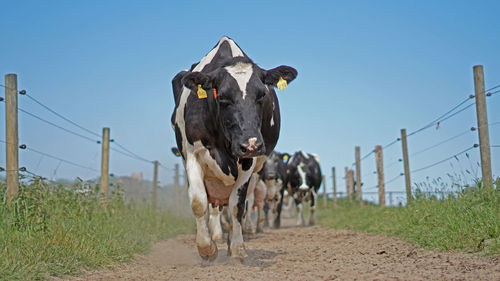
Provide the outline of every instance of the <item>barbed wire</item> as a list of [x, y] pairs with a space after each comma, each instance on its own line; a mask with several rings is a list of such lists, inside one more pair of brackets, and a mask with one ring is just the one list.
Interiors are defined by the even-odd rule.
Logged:
[[18, 92], [22, 95], [24, 95], [47, 110], [60, 118], [84, 131], [100, 138], [102, 137], [101, 135], [90, 130], [80, 125], [66, 117], [47, 106], [28, 94], [27, 94], [25, 90]]
[[401, 173], [396, 176], [385, 182], [384, 181], [384, 185], [386, 185], [395, 181], [401, 177], [404, 176], [404, 173]]
[[478, 145], [474, 145], [466, 149], [451, 156], [442, 160], [436, 162], [427, 166], [417, 169], [411, 171], [411, 173], [416, 173], [422, 171], [440, 164], [449, 160], [455, 158], [460, 155], [469, 151], [474, 148], [478, 147]]
[[457, 105], [426, 125], [408, 134], [407, 137], [409, 137], [419, 133], [444, 121], [452, 117], [468, 108], [474, 104], [475, 104], [475, 102], [460, 110], [456, 112], [449, 116], [448, 115], [457, 109], [468, 101], [473, 97], [471, 95]]
[[[115, 140], [113, 140], [112, 143], [116, 145], [123, 150], [129, 154], [128, 156], [137, 160], [139, 160], [150, 163], [154, 163], [154, 161], [146, 159], [147, 158], [142, 157], [128, 149], [119, 143]], [[126, 154], [122, 152], [122, 154], [126, 155]], [[119, 150], [114, 150], [117, 151]]]
[[95, 143], [100, 143], [100, 141], [98, 140], [92, 139], [88, 137], [71, 130], [58, 125], [43, 118], [36, 115], [21, 108], [18, 108], [18, 110], [32, 117], [37, 119], [50, 125], [66, 132], [74, 135], [92, 142]]
[[100, 172], [100, 170], [94, 169], [95, 168], [85, 166], [68, 160], [52, 155], [45, 152], [39, 151], [35, 149], [28, 147], [25, 149], [36, 153], [53, 159], [58, 160], [64, 163], [87, 170], [90, 170], [96, 172]]
[[398, 138], [397, 139], [383, 146], [382, 148], [385, 149], [395, 144], [401, 140], [402, 139]]
[[[467, 106], [452, 114], [451, 114], [453, 112], [464, 104], [471, 99], [475, 97], [474, 95], [470, 95], [465, 99], [463, 100], [455, 106], [426, 125], [414, 131], [407, 134], [407, 138], [408, 137], [412, 136], [420, 132], [444, 121], [445, 121], [471, 107], [475, 102]], [[402, 139], [398, 138], [394, 140], [383, 146], [383, 150], [384, 149], [388, 148], [395, 144], [401, 140]], [[483, 91], [485, 92], [485, 93], [500, 87], [500, 84]], [[500, 90], [490, 93], [490, 95], [500, 92]], [[452, 115], [448, 116], [450, 114]]]
[[[27, 93], [26, 90], [18, 90], [17, 92], [18, 94], [23, 95], [27, 97], [36, 103], [44, 108], [58, 117], [75, 126], [86, 132], [91, 134], [100, 138], [102, 136], [101, 135], [75, 122], [59, 113], [43, 103], [38, 100]], [[5, 88], [8, 89], [13, 89], [1, 84], [0, 85], [0, 86]]]
[[[74, 126], [86, 132], [87, 133], [100, 138], [103, 136], [75, 122], [69, 118], [61, 114], [55, 110], [43, 103], [34, 97], [26, 93], [26, 90], [18, 90], [17, 93], [21, 95], [24, 95], [37, 104], [53, 114]], [[71, 134], [92, 142], [97, 143], [101, 143], [101, 140], [95, 140], [85, 135], [79, 133], [72, 130], [59, 125], [45, 119], [35, 114], [21, 108], [18, 108], [18, 110], [28, 115], [54, 127]], [[110, 149], [121, 154], [130, 158], [148, 163], [154, 163], [154, 161], [149, 160], [135, 153], [120, 143], [115, 140], [111, 140], [110, 142], [116, 144], [117, 148], [110, 147]], [[32, 151], [51, 158], [56, 159], [71, 165], [87, 169], [89, 170], [98, 171], [98, 170], [87, 167], [71, 161], [54, 156], [44, 152], [39, 151], [30, 148], [27, 149]], [[13, 89], [2, 84], [0, 84], [1, 87], [8, 89]], [[170, 172], [170, 170], [159, 163], [161, 167]], [[0, 97], [0, 101], [4, 101], [4, 98]]]
[[[89, 167], [73, 162], [72, 161], [61, 158], [48, 153], [37, 150], [29, 147], [25, 144], [22, 144], [18, 146], [21, 150], [25, 150], [33, 152], [62, 162], [72, 165], [76, 167], [82, 168], [86, 170], [91, 170], [96, 172], [100, 172], [99, 170]], [[9, 142], [0, 139], [0, 143], [8, 144]]]
[[402, 159], [398, 158], [397, 160], [392, 162], [388, 163], [386, 167], [385, 167], [386, 169], [395, 165], [403, 161]]
[[471, 130], [476, 128], [472, 128], [456, 135], [446, 139], [442, 141], [428, 147], [414, 153], [410, 154], [410, 156], [415, 156], [430, 150], [446, 143], [452, 140], [460, 137], [473, 131], [474, 130]]

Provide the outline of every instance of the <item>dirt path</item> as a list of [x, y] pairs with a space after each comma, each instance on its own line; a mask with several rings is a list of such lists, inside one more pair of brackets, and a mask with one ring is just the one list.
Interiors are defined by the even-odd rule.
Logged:
[[113, 270], [104, 270], [91, 272], [70, 280], [500, 280], [500, 259], [489, 259], [470, 254], [440, 253], [421, 250], [398, 239], [387, 237], [364, 234], [343, 230], [336, 230], [316, 226], [302, 228], [288, 227], [277, 230], [268, 230], [264, 233], [247, 237], [246, 246], [249, 257], [241, 264], [230, 260], [227, 256], [227, 246], [223, 243], [218, 244], [219, 256], [212, 265], [202, 266], [195, 247], [194, 235], [185, 235], [158, 243], [153, 248], [151, 253], [145, 256], [138, 256], [133, 263], [123, 265]]

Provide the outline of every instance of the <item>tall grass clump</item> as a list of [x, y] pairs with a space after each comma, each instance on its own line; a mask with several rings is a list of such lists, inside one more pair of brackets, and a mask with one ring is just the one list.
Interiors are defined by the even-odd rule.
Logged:
[[497, 180], [492, 188], [484, 188], [480, 182], [463, 188], [459, 191], [450, 193], [444, 192], [439, 196], [429, 194], [420, 190], [415, 192], [413, 201], [403, 207], [391, 207], [381, 208], [375, 205], [360, 206], [359, 202], [350, 202], [346, 200], [340, 200], [338, 208], [329, 207], [320, 211], [320, 221], [323, 225], [336, 228], [348, 229], [373, 233], [397, 236], [405, 240], [426, 248], [448, 251], [479, 252], [496, 255], [500, 254], [500, 179]]
[[[129, 261], [135, 253], [142, 253], [148, 250], [153, 241], [182, 233], [191, 232], [194, 228], [192, 220], [188, 218], [181, 218], [164, 209], [154, 209], [144, 202], [125, 202], [118, 188], [108, 197], [107, 208], [103, 208], [100, 201], [98, 189], [79, 183], [70, 188], [59, 185], [53, 185], [37, 179], [27, 183], [22, 183], [18, 194], [8, 207], [5, 201], [0, 204], [0, 280], [23, 280], [46, 279], [52, 276], [59, 276], [78, 273], [83, 269], [110, 267], [120, 262]], [[6, 186], [3, 181], [0, 185], [0, 193], [5, 194]]]

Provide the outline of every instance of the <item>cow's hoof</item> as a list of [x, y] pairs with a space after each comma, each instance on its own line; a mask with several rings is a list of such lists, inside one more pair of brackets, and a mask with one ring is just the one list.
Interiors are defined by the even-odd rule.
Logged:
[[310, 227], [311, 226], [315, 225], [315, 219], [314, 218], [310, 218], [309, 223]]
[[264, 231], [264, 227], [263, 223], [259, 223], [257, 226], [256, 232], [259, 233], [263, 233]]
[[242, 233], [247, 234], [254, 234], [256, 233], [256, 229], [254, 228], [247, 228], [243, 229]]
[[273, 226], [275, 229], [279, 229], [280, 227], [280, 220], [275, 220]]
[[210, 246], [204, 247], [198, 247], [198, 251], [200, 256], [203, 260], [213, 261], [217, 258], [218, 252], [217, 246], [215, 242], [211, 241], [211, 242]]
[[234, 245], [230, 248], [231, 258], [234, 259], [238, 259], [241, 261], [243, 261], [247, 256], [245, 248], [243, 242], [242, 244]]

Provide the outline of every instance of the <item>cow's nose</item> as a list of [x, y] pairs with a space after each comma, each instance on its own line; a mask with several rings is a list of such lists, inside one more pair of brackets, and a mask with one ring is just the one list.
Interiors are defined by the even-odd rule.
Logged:
[[259, 142], [258, 143], [257, 138], [250, 138], [247, 143], [244, 143], [240, 144], [240, 148], [242, 153], [247, 153], [259, 151], [262, 147], [263, 146], [263, 142]]

